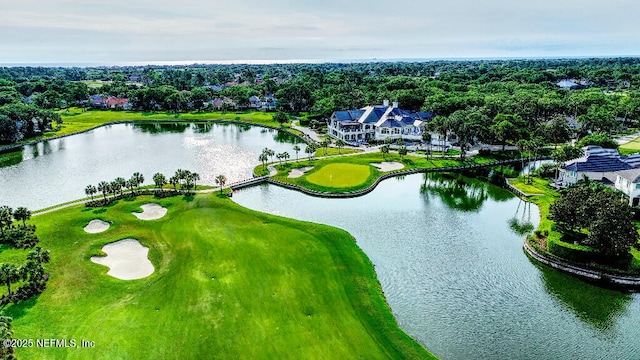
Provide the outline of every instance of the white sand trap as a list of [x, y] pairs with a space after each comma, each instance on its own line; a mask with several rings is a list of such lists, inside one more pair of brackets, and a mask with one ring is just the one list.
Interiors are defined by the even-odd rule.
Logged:
[[292, 169], [288, 175], [288, 178], [298, 178], [304, 175], [304, 173], [314, 168], [311, 166], [307, 167], [305, 167], [296, 169]]
[[105, 265], [111, 269], [106, 273], [113, 277], [123, 280], [131, 280], [140, 279], [151, 275], [154, 271], [154, 267], [147, 257], [149, 249], [141, 244], [135, 239], [125, 239], [105, 245], [102, 249], [108, 256], [102, 257], [91, 257], [91, 261], [98, 264]]
[[165, 216], [167, 212], [167, 209], [159, 205], [154, 203], [149, 203], [151, 204], [146, 204], [141, 206], [143, 213], [132, 212], [138, 219], [143, 220], [152, 220], [159, 219]]
[[382, 171], [390, 171], [399, 170], [404, 168], [404, 166], [402, 163], [394, 162], [383, 162], [381, 163], [371, 163], [371, 165], [377, 168]]
[[88, 233], [99, 233], [105, 231], [110, 227], [110, 223], [97, 219], [93, 219], [95, 220], [90, 221], [88, 225], [84, 227], [84, 231]]

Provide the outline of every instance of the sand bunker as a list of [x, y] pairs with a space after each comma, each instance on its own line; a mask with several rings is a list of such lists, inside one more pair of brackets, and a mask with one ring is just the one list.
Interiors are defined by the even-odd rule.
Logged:
[[132, 212], [138, 219], [143, 220], [152, 220], [159, 219], [165, 216], [167, 212], [167, 209], [159, 205], [154, 203], [149, 203], [151, 204], [146, 204], [141, 206], [143, 213]]
[[105, 231], [110, 227], [110, 223], [97, 219], [93, 219], [95, 220], [90, 221], [88, 225], [84, 227], [84, 231], [88, 233], [99, 233]]
[[288, 175], [288, 178], [298, 178], [304, 175], [304, 173], [314, 168], [311, 166], [309, 167], [305, 167], [296, 169], [292, 169]]
[[377, 168], [382, 171], [390, 171], [399, 170], [404, 168], [404, 166], [402, 163], [394, 162], [383, 162], [381, 163], [371, 163], [371, 165]]
[[140, 279], [150, 275], [154, 272], [154, 268], [147, 256], [150, 249], [140, 244], [136, 239], [126, 239], [105, 245], [102, 249], [108, 256], [102, 257], [91, 257], [91, 261], [98, 264], [105, 265], [111, 269], [106, 274], [122, 280], [131, 280]]

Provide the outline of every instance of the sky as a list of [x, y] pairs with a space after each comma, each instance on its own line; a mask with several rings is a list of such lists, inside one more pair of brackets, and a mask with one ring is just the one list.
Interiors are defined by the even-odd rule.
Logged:
[[45, 0], [0, 0], [0, 64], [85, 64], [102, 65], [162, 63], [302, 61], [350, 61], [380, 59], [495, 58], [613, 56], [640, 56], [640, 0], [437, 0], [314, 0], [208, 0]]

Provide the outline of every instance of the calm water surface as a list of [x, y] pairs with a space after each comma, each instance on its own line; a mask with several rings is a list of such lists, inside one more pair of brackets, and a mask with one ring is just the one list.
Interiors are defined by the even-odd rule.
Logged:
[[522, 251], [523, 236], [513, 231], [527, 224], [537, 226], [540, 217], [536, 206], [522, 202], [501, 189], [469, 179], [447, 176], [417, 174], [403, 178], [384, 181], [370, 194], [354, 199], [324, 199], [311, 197], [279, 187], [268, 185], [242, 190], [234, 194], [234, 200], [240, 204], [258, 210], [288, 217], [332, 225], [349, 231], [374, 264], [387, 299], [401, 327], [429, 349], [444, 359], [640, 359], [640, 303], [637, 296], [597, 288], [555, 271], [536, 267]]
[[274, 130], [243, 125], [178, 123], [174, 124], [120, 124], [103, 127], [86, 133], [25, 147], [21, 156], [14, 154], [2, 156], [8, 159], [0, 169], [0, 204], [16, 207], [21, 205], [34, 210], [85, 197], [84, 188], [90, 184], [97, 185], [101, 180], [110, 181], [119, 176], [129, 179], [134, 172], [141, 172], [145, 178], [145, 184], [153, 184], [152, 175], [158, 171], [170, 177], [179, 168], [197, 172], [201, 175], [200, 184], [215, 185], [215, 176], [223, 173], [227, 178], [229, 183], [251, 177], [253, 168], [259, 164], [258, 157], [264, 147], [269, 147], [277, 153], [287, 151], [294, 158], [293, 143], [298, 139]]

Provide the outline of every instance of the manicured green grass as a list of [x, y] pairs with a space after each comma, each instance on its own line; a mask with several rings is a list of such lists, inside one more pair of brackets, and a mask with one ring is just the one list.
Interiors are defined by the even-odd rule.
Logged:
[[357, 186], [365, 182], [371, 173], [370, 166], [341, 163], [333, 163], [324, 166], [315, 171], [310, 172], [306, 177], [306, 180], [314, 184], [322, 186], [340, 188]]
[[[372, 152], [355, 155], [315, 159], [311, 161], [306, 158], [302, 159], [298, 162], [292, 162], [275, 166], [279, 173], [273, 178], [279, 181], [285, 182], [301, 186], [311, 190], [323, 192], [347, 192], [363, 189], [373, 184], [383, 173], [376, 168], [370, 166], [370, 163], [379, 163], [385, 161], [394, 162], [400, 162], [404, 164], [404, 170], [420, 168], [435, 168], [464, 165], [481, 164], [496, 161], [492, 158], [478, 156], [461, 161], [458, 157], [450, 158], [439, 158], [437, 157], [429, 158], [414, 156], [405, 156], [402, 158], [396, 153], [391, 153], [384, 156], [379, 152]], [[365, 165], [369, 167], [370, 173], [366, 180], [357, 185], [346, 185], [342, 187], [331, 186], [327, 186], [326, 181], [311, 182], [308, 177], [319, 171], [324, 167], [331, 164], [344, 164]], [[314, 169], [301, 178], [288, 178], [289, 171], [293, 168], [305, 167], [311, 165]], [[268, 171], [264, 171], [261, 164], [254, 169], [254, 173], [258, 175], [268, 174]]]
[[347, 154], [360, 153], [364, 151], [359, 149], [343, 148], [339, 149], [334, 147], [329, 147], [328, 146], [326, 154], [325, 152], [325, 148], [320, 148], [316, 150], [315, 156], [321, 157], [322, 156], [326, 156], [343, 155]]
[[[192, 197], [177, 197], [158, 199], [148, 196], [131, 201], [124, 200], [102, 209], [87, 209], [77, 206], [34, 217], [31, 221], [37, 225], [42, 246], [51, 250], [51, 263], [46, 267], [51, 276], [47, 290], [35, 300], [8, 307], [5, 312], [14, 318], [15, 338], [60, 338], [95, 341], [94, 348], [32, 348], [16, 349], [21, 359], [65, 358], [70, 359], [171, 359], [238, 358], [257, 359], [434, 358], [426, 350], [399, 329], [385, 300], [371, 263], [348, 233], [328, 226], [292, 220], [248, 210], [217, 194], [203, 194]], [[89, 260], [91, 256], [100, 255], [102, 246], [124, 238], [135, 238], [149, 248], [149, 257], [155, 268], [153, 275], [140, 280], [122, 281], [106, 275], [108, 269]], [[129, 214], [150, 201], [168, 208], [168, 214], [160, 220], [142, 221]], [[113, 223], [108, 230], [98, 234], [86, 234], [82, 228], [95, 217]]]
[[619, 147], [619, 152], [623, 155], [625, 155], [640, 152], [640, 137], [639, 137], [625, 144], [624, 144]]

